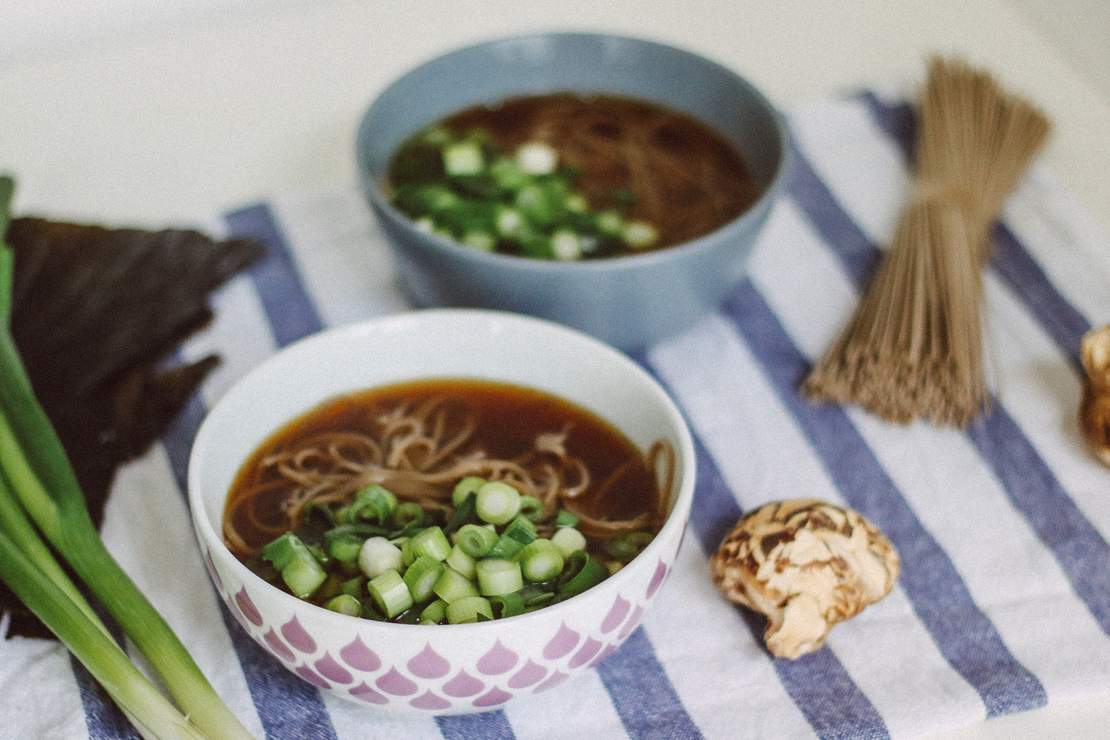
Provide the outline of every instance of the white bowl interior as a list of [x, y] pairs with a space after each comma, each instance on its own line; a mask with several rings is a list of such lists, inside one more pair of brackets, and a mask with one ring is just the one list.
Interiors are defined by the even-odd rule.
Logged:
[[[659, 438], [668, 440], [677, 453], [676, 485], [692, 472], [693, 450], [689, 434], [676, 408], [657, 384], [628, 358], [594, 339], [549, 322], [505, 313], [462, 310], [435, 310], [406, 314], [329, 331], [301, 341], [269, 359], [228, 392], [204, 422], [195, 442], [189, 470], [191, 504], [202, 506], [211, 539], [217, 540], [227, 493], [242, 463], [274, 430], [323, 401], [344, 393], [409, 380], [438, 377], [471, 377], [515, 383], [547, 391], [585, 407], [615, 425], [642, 450]], [[693, 494], [691, 485], [673, 493], [671, 505]]]

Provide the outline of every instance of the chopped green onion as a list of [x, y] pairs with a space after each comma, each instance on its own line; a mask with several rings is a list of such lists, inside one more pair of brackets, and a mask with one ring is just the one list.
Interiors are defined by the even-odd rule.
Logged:
[[483, 231], [467, 231], [463, 236], [462, 241], [464, 244], [479, 251], [488, 252], [493, 251], [496, 245], [497, 241], [493, 234]]
[[484, 484], [477, 490], [476, 513], [482, 521], [498, 525], [505, 524], [515, 517], [519, 511], [521, 505], [519, 492], [509, 484], [499, 481], [492, 481]]
[[445, 533], [452, 534], [473, 518], [476, 506], [476, 493], [470, 493], [466, 497], [457, 507], [448, 522], [444, 528]]
[[442, 622], [446, 616], [447, 603], [441, 599], [437, 599], [429, 604], [421, 611], [420, 615], [421, 623], [429, 622], [434, 624]]
[[262, 556], [280, 572], [283, 580], [291, 592], [299, 598], [307, 598], [323, 583], [327, 576], [323, 568], [305, 544], [293, 532], [287, 532], [270, 543], [263, 549]]
[[368, 591], [376, 607], [390, 619], [410, 608], [413, 604], [413, 598], [400, 574], [395, 570], [388, 570], [374, 578], [368, 583]]
[[567, 229], [558, 229], [551, 236], [551, 249], [555, 259], [563, 261], [570, 261], [580, 259], [582, 255], [582, 250], [578, 234], [571, 230]]
[[521, 553], [519, 560], [524, 577], [530, 582], [545, 582], [553, 579], [561, 573], [564, 565], [564, 556], [557, 546], [551, 541], [546, 539], [537, 539], [525, 546]]
[[557, 514], [555, 520], [555, 525], [560, 528], [565, 527], [576, 527], [580, 519], [574, 514], [564, 509], [560, 509]]
[[404, 574], [404, 581], [415, 602], [419, 603], [427, 600], [432, 597], [434, 587], [438, 579], [443, 574], [444, 566], [440, 561], [424, 556], [419, 556], [406, 570]]
[[418, 533], [410, 540], [412, 553], [418, 558], [422, 556], [427, 557], [438, 562], [444, 560], [450, 554], [452, 547], [442, 529], [436, 525], [425, 529]]
[[446, 617], [450, 624], [476, 623], [482, 617], [488, 620], [493, 620], [492, 608], [488, 600], [480, 596], [468, 596], [449, 603], [446, 609]]
[[521, 496], [520, 503], [520, 514], [524, 516], [532, 522], [537, 522], [544, 517], [544, 505], [539, 499], [532, 496]]
[[531, 175], [549, 175], [556, 170], [558, 163], [558, 152], [551, 146], [542, 142], [528, 142], [519, 147], [516, 153], [516, 161], [524, 172]]
[[624, 220], [620, 214], [614, 210], [606, 210], [597, 214], [596, 221], [596, 228], [603, 236], [612, 237], [617, 237], [621, 235], [624, 228]]
[[524, 601], [526, 607], [538, 606], [547, 603], [556, 597], [551, 584], [544, 585], [530, 584], [522, 589], [519, 593]]
[[358, 598], [347, 594], [341, 594], [329, 600], [326, 605], [326, 609], [350, 616], [359, 616], [362, 611], [362, 605]]
[[606, 550], [611, 557], [622, 563], [628, 563], [634, 558], [653, 540], [654, 536], [648, 532], [638, 531], [624, 533], [609, 540], [606, 545]]
[[466, 524], [458, 530], [458, 539], [457, 544], [464, 553], [474, 558], [484, 557], [498, 541], [498, 535], [493, 531], [482, 526], [474, 524]]
[[325, 536], [325, 541], [329, 555], [336, 560], [343, 563], [354, 562], [359, 556], [364, 540], [356, 535], [346, 532], [341, 532], [337, 535], [333, 535], [331, 530]]
[[396, 496], [381, 485], [373, 484], [357, 492], [350, 509], [349, 516], [352, 522], [360, 520], [372, 520], [384, 525], [389, 521], [398, 504]]
[[473, 141], [463, 141], [446, 146], [443, 150], [443, 163], [446, 173], [451, 176], [475, 175], [481, 172], [484, 166], [484, 160], [480, 144]]
[[435, 222], [431, 217], [425, 216], [417, 219], [413, 222], [416, 229], [424, 233], [433, 233], [435, 229]]
[[585, 538], [578, 530], [571, 527], [563, 527], [556, 530], [551, 539], [553, 543], [561, 551], [565, 558], [577, 551], [581, 551], [585, 550], [587, 543]]
[[489, 597], [489, 600], [496, 618], [506, 618], [519, 615], [525, 612], [525, 602], [520, 591], [513, 593]]
[[650, 246], [656, 242], [658, 238], [658, 233], [654, 226], [644, 221], [630, 221], [623, 229], [621, 233], [621, 238], [627, 245], [633, 249], [641, 249]]
[[522, 589], [523, 583], [520, 565], [514, 561], [491, 558], [478, 561], [476, 565], [476, 572], [480, 593], [485, 596], [495, 596], [514, 592]]
[[392, 525], [396, 527], [405, 527], [412, 524], [422, 522], [424, 518], [424, 513], [420, 505], [414, 502], [409, 501], [400, 503], [394, 511], [391, 520]]
[[495, 228], [498, 234], [503, 237], [508, 238], [515, 236], [525, 224], [525, 220], [522, 214], [514, 208], [503, 206], [497, 210], [495, 218]]
[[469, 476], [461, 479], [456, 484], [452, 492], [452, 505], [459, 508], [471, 494], [475, 494], [487, 481], [483, 478], [475, 476]]
[[412, 537], [404, 538], [400, 545], [401, 555], [401, 563], [403, 567], [408, 567], [414, 562], [417, 556], [412, 547]]
[[505, 157], [499, 157], [490, 165], [489, 172], [495, 182], [501, 190], [510, 192], [518, 190], [528, 182], [530, 178], [515, 160]]
[[342, 593], [358, 597], [364, 592], [366, 579], [362, 576], [358, 576], [345, 581], [341, 584], [340, 589]]
[[441, 574], [434, 585], [433, 590], [438, 597], [449, 604], [463, 598], [478, 595], [478, 590], [469, 579], [448, 567]]
[[507, 525], [494, 546], [486, 553], [487, 557], [506, 559], [510, 559], [516, 556], [524, 547], [536, 538], [536, 531], [535, 526], [529, 519], [519, 515]]
[[329, 573], [324, 581], [321, 585], [313, 594], [313, 600], [317, 602], [327, 601], [341, 592], [341, 588], [342, 582], [338, 573]]
[[607, 568], [586, 552], [579, 550], [569, 557], [563, 571], [558, 580], [558, 588], [561, 598], [569, 598], [597, 585], [609, 575]]
[[608, 570], [610, 575], [613, 575], [619, 571], [624, 567], [623, 564], [617, 561], [610, 560], [603, 563]]
[[383, 537], [373, 537], [366, 540], [363, 544], [358, 557], [359, 569], [368, 577], [373, 579], [390, 570], [400, 570], [403, 564], [401, 550]]
[[569, 211], [576, 213], [584, 213], [588, 210], [589, 206], [585, 197], [579, 193], [572, 193], [566, 197], [565, 206]]
[[447, 558], [445, 562], [449, 566], [467, 578], [473, 579], [475, 575], [475, 559], [466, 553], [460, 546], [456, 544]]

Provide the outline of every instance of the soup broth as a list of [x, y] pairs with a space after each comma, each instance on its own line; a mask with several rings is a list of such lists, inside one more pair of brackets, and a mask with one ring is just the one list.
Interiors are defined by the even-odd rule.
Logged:
[[[461, 379], [417, 381], [368, 390], [329, 400], [273, 433], [245, 462], [230, 491], [224, 518], [224, 539], [244, 564], [275, 585], [322, 606], [373, 619], [431, 623], [469, 621], [515, 615], [574, 594], [618, 568], [646, 546], [665, 518], [675, 465], [669, 445], [657, 443], [644, 453], [612, 426], [589, 411], [547, 393], [507, 384]], [[480, 599], [470, 603], [477, 613], [446, 612], [451, 597]], [[397, 602], [391, 602], [373, 587], [388, 570]], [[499, 569], [507, 584], [483, 578], [482, 571]], [[442, 601], [443, 615], [420, 616], [434, 603]], [[375, 549], [390, 567], [375, 564], [365, 551]], [[458, 571], [464, 578], [453, 592], [450, 581]], [[428, 575], [411, 575], [420, 565]]]
[[[455, 113], [409, 140], [395, 155], [388, 175], [396, 204], [422, 226], [473, 246], [512, 254], [555, 259], [581, 259], [626, 255], [680, 244], [713, 231], [743, 213], [761, 193], [739, 153], [716, 130], [688, 115], [652, 102], [610, 95], [588, 96], [560, 93], [509, 99], [493, 106], [478, 106]], [[429, 193], [430, 184], [444, 189]]]

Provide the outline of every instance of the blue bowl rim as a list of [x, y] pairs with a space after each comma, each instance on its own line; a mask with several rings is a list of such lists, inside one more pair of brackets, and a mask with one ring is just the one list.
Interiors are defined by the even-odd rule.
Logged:
[[[532, 33], [507, 35], [455, 48], [418, 64], [396, 78], [378, 93], [361, 117], [355, 144], [356, 163], [365, 191], [376, 207], [419, 239], [449, 254], [493, 267], [522, 271], [577, 272], [607, 272], [667, 262], [692, 253], [707, 251], [714, 247], [723, 233], [759, 219], [762, 211], [769, 208], [783, 186], [792, 156], [789, 143], [789, 132], [782, 116], [759, 89], [745, 78], [725, 65], [696, 52], [651, 39], [607, 33], [576, 31], [541, 31]], [[394, 207], [385, 196], [381, 186], [364, 168], [360, 155], [364, 142], [370, 135], [370, 117], [384, 95], [411, 76], [454, 55], [484, 48], [552, 38], [563, 39], [598, 39], [654, 47], [685, 56], [699, 63], [713, 67], [734, 80], [752, 96], [774, 122], [780, 151], [778, 163], [770, 181], [755, 202], [733, 219], [697, 238], [668, 247], [643, 253], [592, 260], [545, 260], [476, 250], [439, 235], [418, 231], [410, 218]]]

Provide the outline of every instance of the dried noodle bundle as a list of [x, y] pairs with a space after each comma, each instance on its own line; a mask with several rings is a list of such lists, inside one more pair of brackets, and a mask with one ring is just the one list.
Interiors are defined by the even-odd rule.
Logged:
[[1046, 139], [1050, 126], [1046, 117], [1024, 99], [1006, 93], [990, 75], [959, 60], [932, 59], [921, 105], [915, 190], [899, 221], [890, 249], [852, 319], [805, 381], [804, 391], [813, 400], [857, 404], [887, 420], [905, 423], [922, 416], [937, 424], [966, 425], [986, 405], [988, 394], [983, 374], [981, 331], [981, 271], [991, 254], [990, 231], [1004, 201]]

